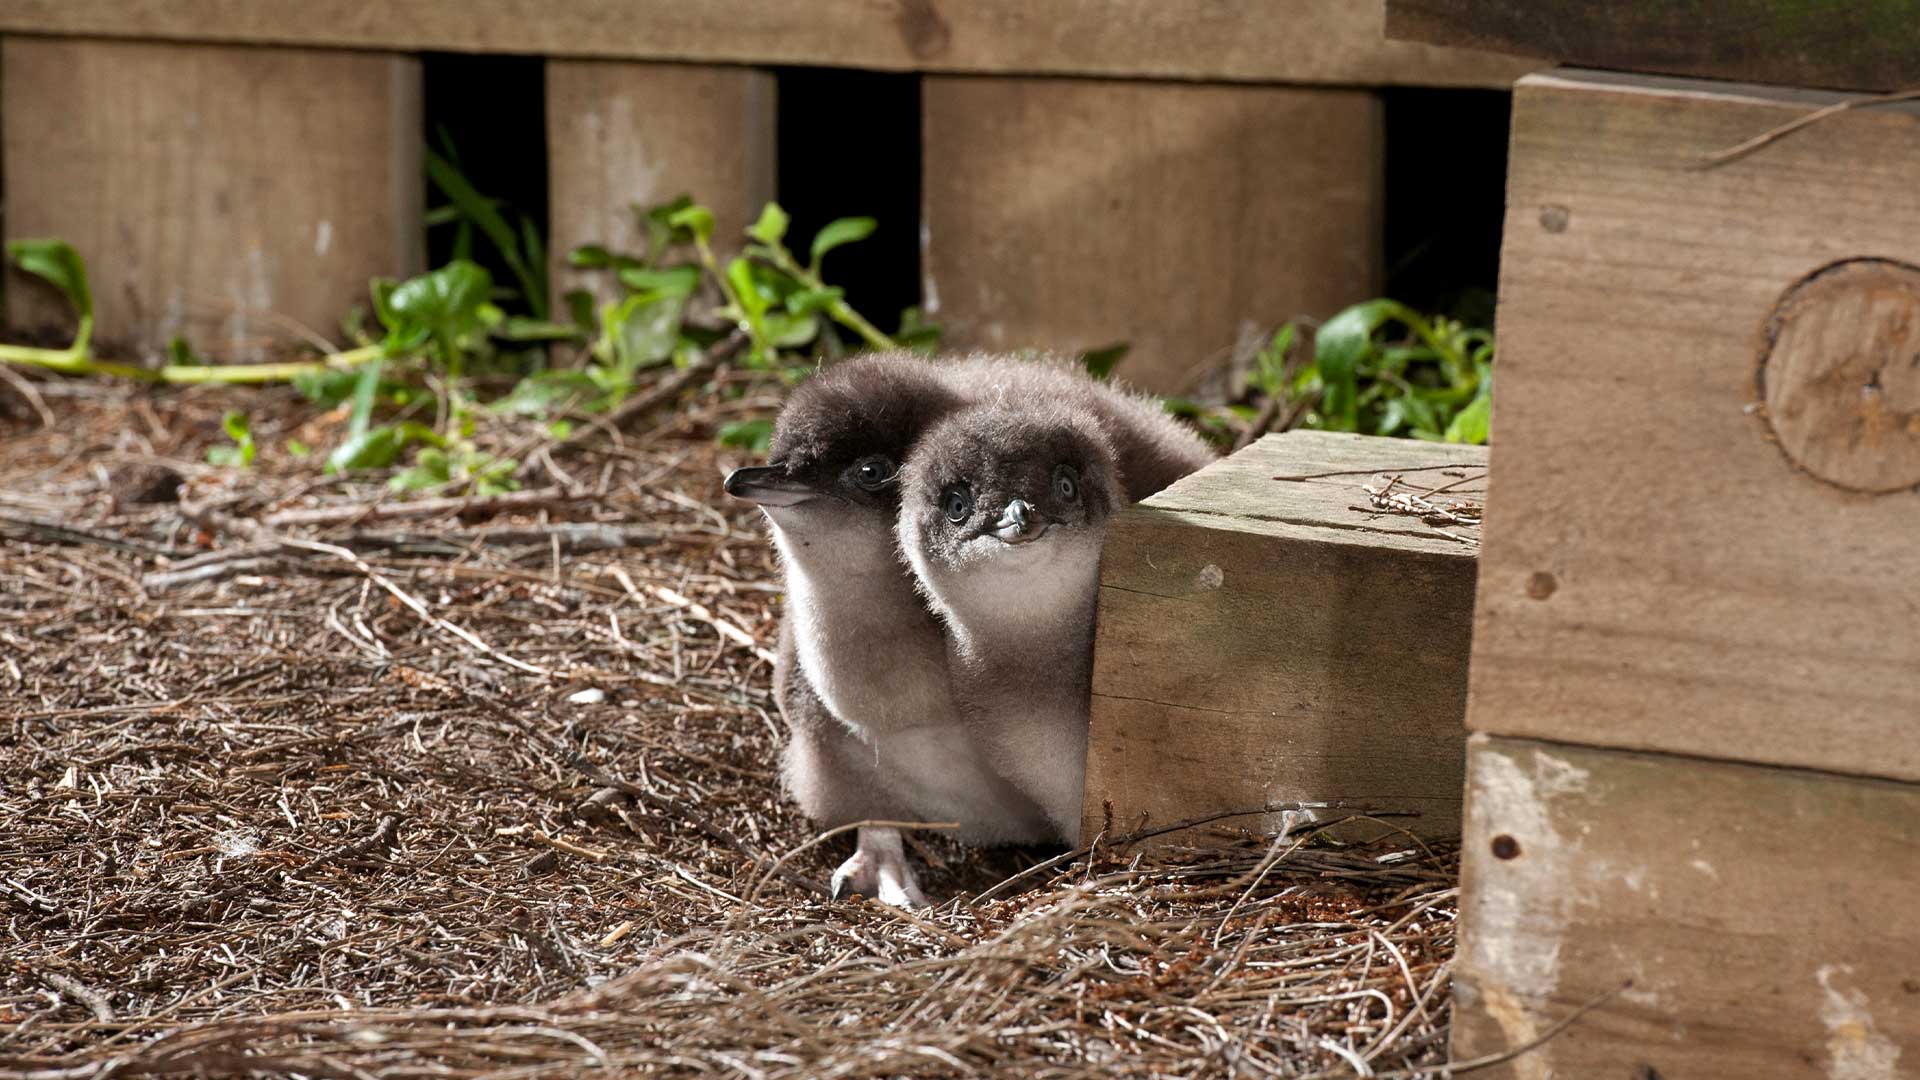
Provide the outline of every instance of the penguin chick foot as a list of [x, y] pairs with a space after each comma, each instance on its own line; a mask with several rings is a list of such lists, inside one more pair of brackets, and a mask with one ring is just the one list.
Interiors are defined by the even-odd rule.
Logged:
[[835, 871], [831, 880], [831, 897], [835, 902], [857, 893], [896, 907], [915, 908], [928, 906], [907, 860], [900, 832], [890, 828], [860, 828], [856, 852]]

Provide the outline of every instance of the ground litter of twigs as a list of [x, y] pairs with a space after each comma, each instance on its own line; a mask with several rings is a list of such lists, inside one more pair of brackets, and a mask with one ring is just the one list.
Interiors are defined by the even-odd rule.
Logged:
[[[722, 372], [746, 393], [724, 398], [709, 386], [630, 429], [541, 454], [537, 435], [512, 449], [538, 463], [522, 493], [480, 508], [402, 502], [375, 482], [340, 482], [278, 450], [290, 434], [321, 446], [338, 423], [279, 391], [148, 391], [39, 380], [35, 408], [0, 388], [0, 1077], [80, 1078], [166, 1074], [385, 1077], [567, 1076], [585, 1071], [754, 1077], [1431, 1075], [1444, 1059], [1456, 869], [1453, 851], [1392, 840], [1362, 848], [1217, 830], [1226, 847], [1149, 850], [1120, 838], [1084, 853], [967, 850], [926, 833], [918, 845], [938, 907], [917, 913], [824, 898], [824, 882], [851, 837], [805, 846], [819, 833], [780, 795], [777, 759], [783, 729], [769, 689], [779, 586], [760, 522], [718, 489], [723, 470], [746, 459], [713, 446], [714, 425], [775, 406], [773, 385]], [[251, 410], [263, 455], [246, 473], [199, 465], [236, 401]]]

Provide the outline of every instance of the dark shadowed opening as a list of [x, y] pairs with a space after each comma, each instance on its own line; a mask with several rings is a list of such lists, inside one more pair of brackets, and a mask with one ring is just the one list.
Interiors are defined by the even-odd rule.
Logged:
[[919, 203], [921, 182], [920, 83], [916, 75], [830, 69], [796, 68], [778, 70], [778, 199], [792, 217], [789, 245], [803, 256], [817, 229], [843, 215], [877, 218], [878, 231], [860, 243], [837, 249], [827, 259], [823, 273], [829, 283], [845, 288], [848, 302], [885, 331], [896, 328], [902, 309], [920, 303]]
[[[549, 202], [549, 184], [546, 136], [544, 62], [540, 57], [430, 53], [423, 56], [424, 139], [431, 150], [446, 156], [450, 143], [461, 171], [480, 193], [501, 200], [509, 211], [508, 220], [517, 224], [519, 211], [539, 225], [544, 244]], [[439, 266], [451, 258], [456, 229], [446, 225], [429, 228], [427, 235], [428, 266]], [[474, 259], [489, 269], [497, 283], [512, 284], [515, 280], [493, 246], [483, 238], [475, 237]], [[444, 205], [446, 198], [429, 184], [426, 189], [428, 209]]]
[[1500, 248], [1511, 94], [1502, 91], [1412, 89], [1385, 90], [1385, 239], [1386, 295], [1422, 310], [1451, 314], [1477, 325], [1491, 326]]

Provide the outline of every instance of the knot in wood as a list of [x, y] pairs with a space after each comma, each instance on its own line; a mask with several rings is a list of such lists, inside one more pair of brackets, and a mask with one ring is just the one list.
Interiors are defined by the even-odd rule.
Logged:
[[1879, 494], [1920, 488], [1920, 267], [1886, 259], [1860, 258], [1831, 263], [1797, 282], [1783, 294], [1765, 325], [1759, 358], [1758, 388], [1773, 435], [1790, 461], [1812, 477], [1851, 491]]

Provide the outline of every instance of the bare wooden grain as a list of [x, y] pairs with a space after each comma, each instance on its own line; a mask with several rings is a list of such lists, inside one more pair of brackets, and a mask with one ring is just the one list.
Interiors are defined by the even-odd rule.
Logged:
[[1920, 84], [1920, 23], [1909, 0], [1657, 0], [1634, 3], [1594, 3], [1589, 0], [1388, 0], [1385, 29], [1389, 38], [1546, 58], [1598, 67], [1804, 86], [1890, 90]]
[[0, 31], [182, 40], [735, 63], [846, 66], [890, 70], [1030, 73], [1364, 85], [1504, 86], [1538, 64], [1496, 55], [1383, 40], [1381, 0], [1067, 0], [1039, 5], [1026, 0], [814, 0], [772, 5], [755, 0], [512, 0], [307, 0], [0, 0]]
[[[1090, 840], [1108, 818], [1122, 831], [1217, 813], [1296, 801], [1337, 801], [1420, 815], [1395, 822], [1424, 835], [1453, 835], [1458, 829], [1465, 733], [1462, 724], [1475, 562], [1472, 548], [1410, 518], [1367, 512], [1363, 485], [1396, 472], [1427, 487], [1484, 476], [1485, 450], [1346, 435], [1297, 432], [1266, 438], [1117, 516], [1103, 559], [1083, 837]], [[1278, 815], [1237, 824], [1274, 826]]]
[[1475, 735], [1471, 741], [1453, 1057], [1464, 1060], [1526, 1043], [1579, 1005], [1618, 991], [1616, 996], [1546, 1044], [1488, 1075], [1533, 1080], [1549, 1077], [1852, 1078], [1897, 1079], [1920, 1046], [1920, 924], [1912, 900], [1920, 890], [1920, 785]]
[[[419, 66], [413, 58], [333, 51], [90, 41], [8, 36], [0, 47], [0, 108], [3, 112], [6, 228], [10, 236], [57, 236], [73, 244], [88, 261], [101, 339], [158, 346], [177, 333], [224, 358], [249, 358], [289, 330], [267, 319], [268, 312], [327, 334], [352, 304], [365, 301], [370, 276], [411, 274], [421, 268], [421, 128]], [[17, 277], [8, 292], [8, 316], [16, 323], [66, 322], [64, 302]]]
[[1195, 374], [1215, 368], [1246, 323], [1269, 327], [1299, 315], [1322, 317], [1376, 292], [1380, 277], [1382, 111], [1378, 96], [1363, 91], [1197, 86], [1068, 80], [938, 77], [924, 82], [924, 295], [954, 343], [1002, 349], [1035, 347], [1072, 352], [1124, 341], [1133, 347], [1120, 372], [1147, 390], [1178, 392]]
[[619, 251], [645, 251], [647, 238], [636, 211], [689, 193], [714, 210], [722, 249], [736, 248], [741, 231], [775, 195], [774, 85], [771, 73], [742, 68], [587, 60], [549, 60], [546, 71], [553, 279], [556, 296], [574, 287], [589, 287], [603, 302], [621, 294], [610, 275], [574, 272], [567, 264], [568, 252], [583, 244], [600, 244]]
[[[1920, 497], [1911, 489], [1880, 494], [1850, 492], [1812, 475], [1774, 439], [1758, 375], [1775, 313], [1805, 278], [1848, 258], [1911, 259], [1920, 243], [1920, 112], [1906, 106], [1841, 114], [1712, 170], [1698, 167], [1705, 155], [1833, 99], [1829, 95], [1659, 79], [1573, 73], [1524, 79], [1517, 94], [1501, 294], [1494, 475], [1479, 593], [1469, 723], [1475, 730], [1920, 780]], [[1853, 380], [1831, 392], [1904, 416], [1916, 410], [1912, 331], [1882, 327], [1877, 315], [1802, 337], [1799, 345], [1838, 353], [1813, 369]], [[1877, 458], [1909, 455], [1920, 430], [1902, 419], [1848, 444], [1862, 475], [1880, 475]], [[1873, 363], [1840, 363], [1852, 349], [1877, 349]]]

